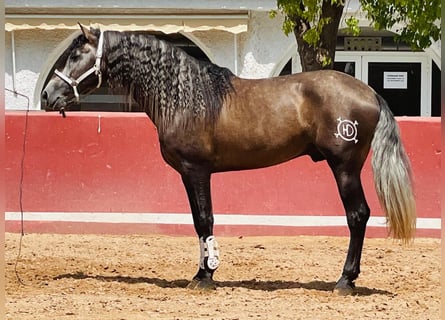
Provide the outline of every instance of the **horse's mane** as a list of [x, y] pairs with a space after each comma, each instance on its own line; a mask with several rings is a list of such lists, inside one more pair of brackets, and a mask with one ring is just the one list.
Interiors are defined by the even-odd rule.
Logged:
[[198, 60], [188, 55], [179, 48], [154, 36], [140, 33], [108, 31], [104, 33], [104, 56], [109, 86], [134, 99], [138, 102], [140, 111], [146, 112], [158, 127], [164, 128], [174, 121], [180, 120], [180, 124], [186, 127], [195, 123], [200, 120], [204, 120], [206, 124], [213, 124], [218, 117], [226, 95], [233, 90], [231, 79], [233, 75], [228, 69], [219, 67], [211, 63]]

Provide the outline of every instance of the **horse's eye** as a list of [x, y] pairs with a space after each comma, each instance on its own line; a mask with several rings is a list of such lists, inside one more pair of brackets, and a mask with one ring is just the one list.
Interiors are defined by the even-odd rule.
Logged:
[[74, 53], [70, 56], [70, 60], [74, 62], [75, 62], [80, 58], [80, 54], [76, 53]]
[[74, 62], [77, 62], [75, 61], [79, 60], [81, 54], [80, 50], [76, 50], [72, 52], [70, 56], [70, 60]]

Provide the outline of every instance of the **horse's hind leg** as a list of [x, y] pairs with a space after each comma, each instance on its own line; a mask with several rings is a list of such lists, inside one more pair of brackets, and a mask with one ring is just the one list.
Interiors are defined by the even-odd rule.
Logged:
[[335, 177], [343, 204], [346, 212], [348, 226], [350, 231], [350, 241], [346, 260], [341, 277], [336, 284], [334, 291], [342, 295], [351, 294], [355, 286], [354, 281], [358, 276], [360, 272], [360, 263], [365, 233], [366, 225], [370, 215], [370, 210], [366, 202], [360, 178], [361, 165], [359, 168], [351, 169], [351, 165], [346, 163], [334, 164], [328, 160]]

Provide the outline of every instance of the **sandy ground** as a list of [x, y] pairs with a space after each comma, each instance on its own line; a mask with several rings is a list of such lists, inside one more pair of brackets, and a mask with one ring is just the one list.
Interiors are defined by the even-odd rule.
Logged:
[[14, 268], [18, 252], [20, 235], [7, 233], [6, 241], [6, 319], [34, 319], [292, 319], [392, 319], [415, 320], [440, 319], [440, 239], [417, 239], [412, 246], [406, 247], [388, 239], [366, 239], [362, 262], [362, 272], [357, 282], [356, 295], [344, 297], [333, 295], [332, 290], [343, 266], [348, 239], [332, 237], [218, 237], [222, 263], [215, 275], [217, 290], [208, 292], [195, 291], [185, 288], [196, 271], [199, 256], [198, 239], [191, 237], [67, 235], [24, 235], [21, 256], [17, 265], [17, 273], [23, 283], [18, 282]]

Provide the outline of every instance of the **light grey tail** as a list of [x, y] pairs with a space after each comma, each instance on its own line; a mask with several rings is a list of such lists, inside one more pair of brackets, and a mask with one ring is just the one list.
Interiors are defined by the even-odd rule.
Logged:
[[412, 176], [410, 162], [401, 141], [398, 125], [393, 116], [386, 102], [381, 96], [376, 95], [381, 108], [380, 114], [380, 118], [377, 124], [371, 146], [373, 154], [372, 159], [372, 166], [376, 191], [381, 205], [385, 213], [390, 232], [394, 238], [399, 239], [405, 242], [409, 242], [415, 237], [416, 221], [416, 207], [412, 184]]

